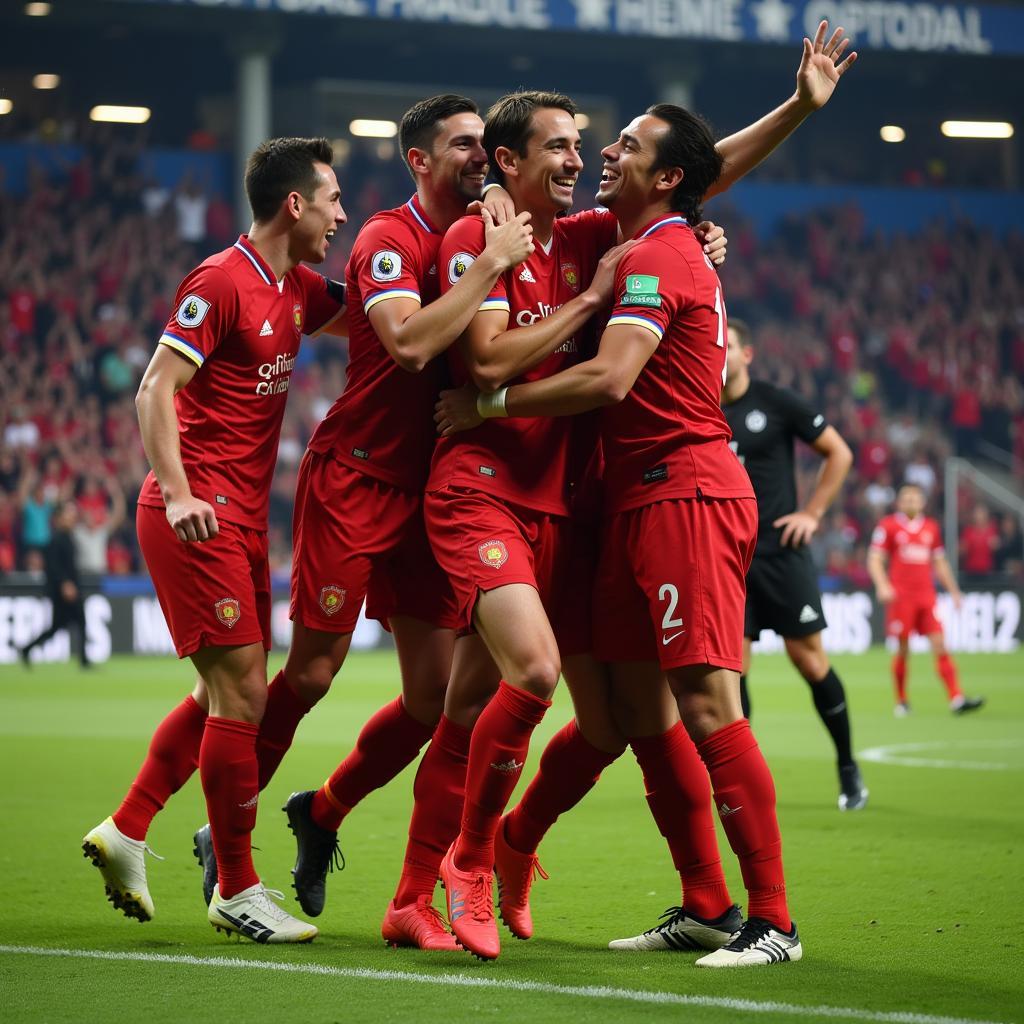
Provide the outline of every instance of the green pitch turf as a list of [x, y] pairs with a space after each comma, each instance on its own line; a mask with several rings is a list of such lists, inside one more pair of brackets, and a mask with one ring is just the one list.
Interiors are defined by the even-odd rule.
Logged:
[[[341, 839], [348, 867], [330, 878], [320, 937], [309, 947], [271, 948], [227, 941], [207, 925], [190, 837], [206, 817], [197, 778], [172, 800], [150, 830], [149, 845], [166, 859], [147, 862], [157, 917], [147, 925], [124, 919], [104, 901], [100, 876], [80, 853], [81, 836], [115, 808], [141, 760], [153, 727], [189, 687], [189, 669], [172, 661], [122, 658], [85, 675], [73, 667], [0, 668], [0, 820], [3, 824], [0, 953], [0, 1019], [9, 1022], [157, 1022], [554, 1021], [780, 1021], [850, 1019], [924, 1024], [938, 1020], [1024, 1021], [1021, 860], [1024, 853], [1024, 655], [959, 657], [967, 691], [987, 695], [989, 705], [975, 716], [951, 717], [928, 657], [914, 657], [911, 668], [912, 717], [893, 719], [885, 652], [837, 658], [853, 710], [856, 749], [875, 753], [861, 764], [872, 796], [865, 812], [840, 815], [829, 745], [803, 686], [782, 657], [761, 657], [752, 676], [755, 728], [776, 777], [791, 903], [805, 946], [804, 962], [748, 971], [699, 971], [692, 954], [612, 954], [606, 942], [653, 926], [664, 909], [679, 902], [678, 881], [644, 803], [638, 768], [628, 755], [610, 769], [585, 802], [555, 825], [539, 852], [551, 879], [534, 886], [535, 940], [520, 943], [504, 933], [499, 961], [482, 965], [467, 955], [390, 950], [380, 940], [379, 924], [399, 871], [407, 827], [413, 769], [365, 801], [343, 825]], [[397, 691], [393, 655], [354, 655], [330, 695], [301, 726], [298, 739], [260, 803], [256, 863], [267, 885], [288, 891], [294, 843], [279, 809], [291, 790], [317, 787], [347, 751], [365, 719]], [[526, 781], [546, 738], [568, 718], [563, 692], [535, 738]], [[735, 864], [723, 841], [723, 857], [735, 899], [745, 900]]]

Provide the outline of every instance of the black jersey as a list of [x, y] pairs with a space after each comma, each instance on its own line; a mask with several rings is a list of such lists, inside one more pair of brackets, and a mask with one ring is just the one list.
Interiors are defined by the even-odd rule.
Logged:
[[736, 402], [722, 406], [733, 435], [732, 447], [747, 470], [756, 496], [759, 516], [759, 527], [756, 554], [764, 554], [779, 551], [781, 530], [771, 525], [776, 519], [797, 509], [797, 501], [794, 458], [794, 436], [811, 444], [827, 427], [826, 419], [799, 395], [763, 381], [752, 380], [748, 389]]

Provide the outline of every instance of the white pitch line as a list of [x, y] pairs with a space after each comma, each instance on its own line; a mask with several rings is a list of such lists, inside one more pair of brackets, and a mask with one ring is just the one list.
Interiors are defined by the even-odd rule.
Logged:
[[431, 974], [366, 968], [345, 968], [316, 964], [302, 964], [237, 958], [41, 947], [31, 946], [0, 945], [0, 954], [18, 954], [50, 957], [182, 965], [196, 967], [263, 970], [351, 979], [485, 989], [512, 992], [531, 992], [577, 998], [723, 1009], [737, 1012], [786, 1014], [794, 1017], [840, 1019], [877, 1022], [884, 1024], [1004, 1024], [1008, 1023], [898, 1011], [889, 1012], [825, 1005], [815, 1006], [618, 988], [607, 986], [574, 986], [450, 973]]
[[987, 771], [1010, 771], [1021, 770], [1021, 766], [1000, 762], [987, 761], [983, 762], [959, 759], [907, 756], [913, 753], [939, 749], [948, 750], [952, 747], [1017, 749], [1022, 745], [1016, 740], [993, 740], [974, 742], [928, 742], [885, 745], [866, 749], [857, 753], [859, 759], [871, 762], [896, 766]]

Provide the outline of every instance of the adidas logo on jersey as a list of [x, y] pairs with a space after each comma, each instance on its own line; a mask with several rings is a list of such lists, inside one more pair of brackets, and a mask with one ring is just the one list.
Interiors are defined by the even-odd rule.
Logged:
[[273, 330], [272, 326], [269, 321], [270, 320], [265, 320], [262, 327], [260, 331], [260, 337], [263, 337], [273, 335]]
[[819, 613], [810, 606], [805, 604], [801, 610], [799, 616], [799, 622], [804, 624], [816, 621], [819, 617]]
[[519, 281], [529, 283], [536, 283], [536, 280], [529, 268], [524, 266], [518, 277]]

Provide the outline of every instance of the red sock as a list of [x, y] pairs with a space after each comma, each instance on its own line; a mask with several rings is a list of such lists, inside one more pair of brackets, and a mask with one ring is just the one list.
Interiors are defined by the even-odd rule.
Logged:
[[748, 892], [748, 917], [766, 918], [777, 928], [787, 931], [792, 927], [786, 900], [780, 836], [775, 810], [776, 795], [772, 777], [747, 720], [741, 719], [718, 730], [700, 744], [698, 750], [710, 776], [718, 811], [731, 847], [739, 860], [744, 883]]
[[955, 665], [948, 653], [944, 653], [936, 659], [937, 670], [945, 686], [948, 696], [951, 701], [963, 696], [958, 680], [958, 675]]
[[259, 729], [256, 747], [256, 753], [259, 769], [259, 787], [261, 792], [270, 781], [291, 744], [298, 725], [312, 707], [298, 696], [285, 679], [284, 672], [279, 671], [268, 687], [267, 704]]
[[716, 919], [733, 905], [723, 873], [711, 809], [711, 792], [707, 771], [683, 724], [679, 723], [662, 735], [630, 739], [630, 744], [643, 773], [647, 799], [652, 814], [670, 849], [674, 865], [680, 876], [683, 889], [683, 906], [689, 912], [707, 920]]
[[550, 702], [537, 697], [525, 690], [513, 687], [502, 681], [497, 692], [478, 719], [472, 735], [467, 773], [466, 794], [461, 827], [454, 856], [455, 866], [464, 871], [492, 872], [494, 837], [498, 822], [518, 781], [527, 755], [532, 732], [550, 706]]
[[414, 784], [414, 806], [411, 818], [408, 841], [402, 872], [394, 902], [399, 907], [415, 903], [420, 894], [433, 895], [441, 861], [458, 834], [463, 808], [471, 731], [442, 716], [419, 767]]
[[893, 657], [892, 664], [892, 670], [896, 693], [896, 698], [898, 703], [907, 703], [907, 691], [906, 680], [907, 676], [906, 659], [902, 654], [897, 654]]
[[406, 710], [400, 696], [381, 708], [364, 726], [357, 740], [356, 746], [314, 796], [311, 809], [312, 819], [323, 828], [335, 831], [352, 808], [371, 792], [389, 782], [414, 760], [434, 730], [415, 719]]
[[538, 771], [519, 802], [506, 818], [505, 837], [512, 848], [522, 853], [534, 853], [546, 832], [562, 813], [576, 806], [595, 785], [602, 771], [620, 756], [600, 750], [585, 740], [574, 718], [551, 738], [541, 757]]
[[259, 882], [251, 857], [251, 834], [255, 825], [258, 800], [258, 767], [255, 750], [259, 728], [254, 724], [213, 716], [208, 716], [199, 756], [199, 769], [207, 804], [209, 820], [218, 867], [220, 896], [229, 898]]
[[178, 791], [192, 775], [197, 767], [207, 714], [190, 695], [170, 712], [159, 725], [154, 733], [145, 759], [123, 802], [113, 816], [114, 823], [123, 834], [135, 840], [144, 840], [151, 822], [172, 794]]

